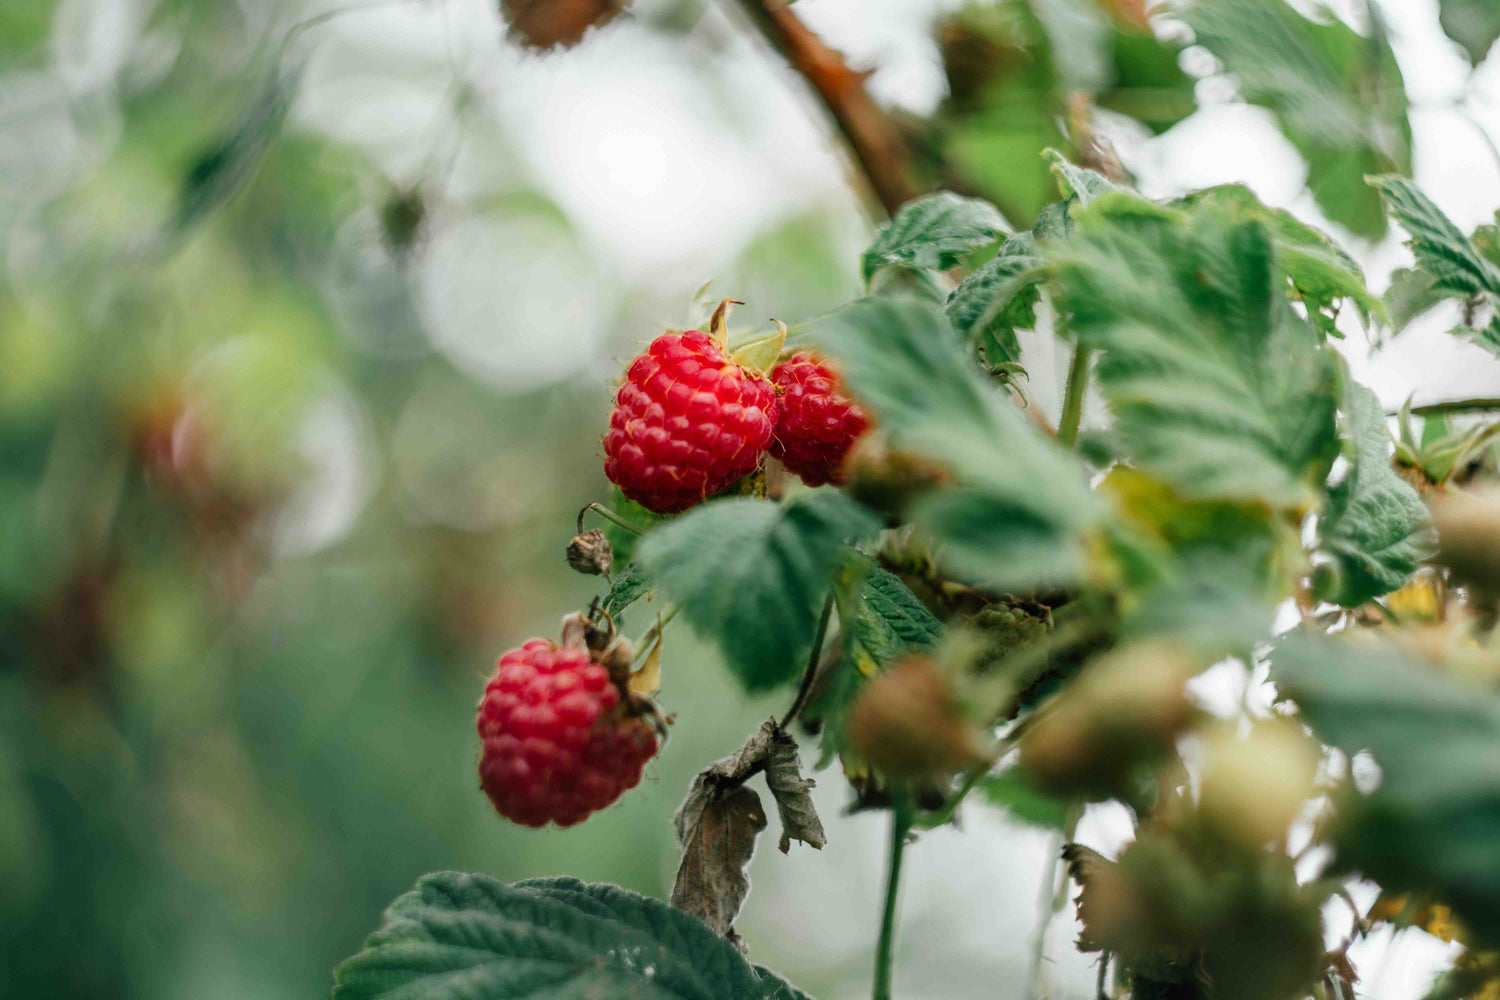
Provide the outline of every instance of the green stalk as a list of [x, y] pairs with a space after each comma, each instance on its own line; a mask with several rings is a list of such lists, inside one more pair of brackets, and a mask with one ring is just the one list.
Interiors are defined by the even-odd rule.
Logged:
[[884, 905], [879, 939], [877, 944], [875, 974], [872, 1000], [891, 1000], [891, 989], [895, 920], [903, 855], [912, 819], [911, 806], [902, 793], [896, 792], [893, 796], [891, 810], [891, 833]]
[[1075, 348], [1067, 378], [1063, 407], [1058, 429], [1058, 441], [1068, 448], [1072, 448], [1076, 442], [1081, 421], [1084, 399], [1086, 393], [1092, 350], [1080, 343]]

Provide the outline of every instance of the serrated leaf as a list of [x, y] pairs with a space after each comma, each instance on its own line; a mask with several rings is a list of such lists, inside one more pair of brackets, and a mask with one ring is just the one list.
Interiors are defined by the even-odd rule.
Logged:
[[1323, 212], [1331, 219], [1372, 240], [1384, 234], [1386, 223], [1378, 201], [1360, 182], [1364, 173], [1410, 172], [1412, 142], [1404, 83], [1377, 12], [1371, 10], [1372, 37], [1363, 37], [1339, 20], [1315, 21], [1303, 16], [1282, 0], [1199, 0], [1184, 5], [1183, 15], [1201, 44], [1218, 57], [1237, 80], [1246, 100], [1272, 110], [1283, 132], [1309, 163], [1308, 185]]
[[[1406, 229], [1410, 237], [1407, 244], [1412, 250], [1419, 267], [1433, 278], [1431, 292], [1463, 300], [1485, 299], [1493, 306], [1500, 306], [1500, 268], [1484, 257], [1435, 204], [1409, 181], [1396, 175], [1370, 178], [1370, 183], [1385, 199], [1397, 221]], [[1473, 330], [1475, 342], [1500, 358], [1500, 309], [1485, 328]]]
[[827, 594], [846, 542], [875, 533], [881, 525], [871, 512], [840, 493], [824, 491], [803, 496], [783, 506], [764, 500], [737, 498], [710, 502], [655, 530], [642, 541], [636, 558], [670, 596], [682, 603], [684, 617], [701, 635], [718, 643], [738, 680], [749, 691], [763, 691], [796, 677], [803, 666], [816, 629], [819, 608]]
[[1337, 842], [1338, 860], [1392, 890], [1427, 891], [1452, 904], [1480, 947], [1500, 945], [1500, 831], [1500, 702], [1493, 690], [1470, 685], [1417, 666], [1395, 651], [1374, 644], [1296, 633], [1281, 639], [1272, 657], [1273, 677], [1281, 690], [1296, 701], [1318, 737], [1350, 754], [1368, 750], [1381, 770], [1380, 786], [1368, 796], [1348, 799]]
[[1306, 506], [1322, 483], [1338, 447], [1334, 425], [1336, 362], [1308, 322], [1295, 314], [1283, 294], [1271, 228], [1216, 204], [1197, 205], [1191, 213], [1160, 207], [1130, 195], [1109, 194], [1076, 213], [1077, 231], [1066, 241], [1048, 245], [1060, 298], [1079, 341], [1101, 352], [1096, 371], [1098, 384], [1116, 419], [1115, 432], [1130, 461], [1176, 488], [1186, 497], [1265, 501], [1280, 506]]
[[652, 585], [650, 578], [639, 564], [632, 562], [614, 577], [610, 590], [602, 602], [602, 608], [619, 622], [623, 611], [649, 591]]
[[838, 359], [852, 391], [870, 408], [895, 447], [943, 462], [956, 476], [953, 486], [937, 489], [920, 500], [908, 514], [939, 543], [940, 558], [964, 575], [1004, 588], [1064, 582], [1076, 578], [1084, 566], [1083, 534], [1102, 512], [1087, 486], [1087, 472], [1078, 459], [1039, 434], [1014, 405], [1000, 397], [966, 359], [958, 339], [942, 314], [910, 301], [864, 299], [809, 324], [806, 335]]
[[823, 738], [821, 767], [846, 748], [848, 712], [865, 682], [908, 651], [934, 648], [943, 634], [943, 626], [900, 579], [860, 554], [848, 561], [835, 590], [840, 623], [839, 646], [833, 662], [831, 675], [817, 699], [804, 710], [804, 717], [819, 719]]
[[1346, 435], [1350, 440], [1348, 476], [1329, 490], [1329, 504], [1319, 521], [1320, 548], [1333, 559], [1337, 568], [1328, 587], [1319, 589], [1318, 597], [1345, 607], [1356, 607], [1371, 599], [1399, 588], [1431, 550], [1428, 510], [1414, 489], [1391, 469], [1391, 444], [1382, 407], [1373, 391], [1350, 380], [1345, 397]]
[[482, 875], [440, 871], [423, 877], [414, 890], [395, 900], [363, 950], [336, 968], [333, 1000], [512, 1000], [597, 996], [658, 1000], [806, 1000], [805, 995], [767, 971], [747, 962], [734, 946], [697, 919], [656, 901], [611, 885], [587, 884], [572, 878], [535, 879], [510, 884]]
[[1035, 308], [1040, 298], [1040, 286], [1045, 278], [1041, 258], [1036, 254], [1034, 237], [1027, 232], [1009, 238], [994, 257], [965, 278], [948, 297], [944, 310], [951, 324], [967, 341], [983, 348], [985, 360], [992, 366], [1005, 362], [1019, 362], [1021, 353], [1015, 330], [1032, 328], [1036, 323]]
[[1334, 323], [1340, 302], [1345, 299], [1352, 300], [1366, 318], [1385, 319], [1385, 310], [1380, 298], [1369, 291], [1362, 268], [1332, 237], [1283, 210], [1266, 207], [1250, 189], [1242, 185], [1233, 184], [1210, 188], [1186, 196], [1177, 203], [1185, 207], [1206, 204], [1220, 205], [1267, 224], [1275, 238], [1278, 264], [1306, 306], [1310, 317], [1324, 333], [1338, 335]]
[[1447, 35], [1462, 46], [1471, 64], [1477, 67], [1500, 37], [1500, 5], [1490, 0], [1439, 0], [1441, 26]]
[[939, 192], [907, 202], [878, 233], [874, 242], [862, 257], [862, 274], [867, 284], [881, 268], [896, 265], [926, 270], [945, 270], [958, 264], [968, 252], [996, 240], [1003, 234], [1004, 222], [998, 210], [988, 202], [945, 192]]
[[1043, 155], [1065, 198], [1074, 198], [1081, 205], [1086, 205], [1102, 194], [1124, 189], [1096, 171], [1072, 163], [1057, 150], [1049, 148], [1044, 151]]
[[1070, 806], [1069, 802], [1046, 793], [1035, 786], [1020, 769], [1014, 767], [1005, 771], [985, 776], [978, 784], [977, 789], [989, 803], [1001, 807], [1014, 818], [1027, 824], [1061, 832], [1066, 828]]

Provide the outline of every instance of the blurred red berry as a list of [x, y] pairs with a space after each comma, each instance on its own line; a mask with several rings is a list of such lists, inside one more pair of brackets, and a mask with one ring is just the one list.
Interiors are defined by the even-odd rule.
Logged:
[[847, 480], [841, 467], [854, 441], [869, 427], [869, 420], [857, 403], [845, 393], [841, 379], [831, 363], [803, 350], [772, 369], [770, 378], [780, 392], [780, 406], [771, 453], [808, 485], [842, 484]]
[[768, 379], [735, 363], [709, 335], [698, 331], [660, 335], [630, 366], [620, 388], [604, 440], [607, 476], [631, 499], [658, 513], [675, 513], [725, 489], [757, 468], [771, 440], [777, 413], [776, 393]]
[[627, 716], [605, 666], [592, 662], [586, 648], [562, 647], [543, 639], [534, 639], [502, 655], [478, 706], [477, 729], [483, 745], [479, 768], [481, 785], [500, 814], [521, 825], [540, 827], [550, 822], [569, 827], [617, 800], [622, 793], [639, 783], [644, 765], [659, 749], [656, 734], [647, 720]]

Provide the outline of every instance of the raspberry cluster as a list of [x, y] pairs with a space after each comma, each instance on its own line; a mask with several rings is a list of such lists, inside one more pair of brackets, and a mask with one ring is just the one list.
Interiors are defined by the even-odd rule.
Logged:
[[619, 389], [604, 440], [606, 474], [627, 497], [658, 513], [676, 513], [724, 490], [756, 469], [767, 450], [811, 486], [843, 483], [842, 460], [870, 423], [863, 410], [844, 391], [840, 378], [829, 362], [803, 350], [773, 368], [769, 378], [732, 360], [713, 337], [699, 331], [660, 335], [632, 362]]
[[503, 654], [478, 706], [477, 729], [483, 745], [479, 768], [481, 785], [501, 815], [520, 824], [537, 828], [550, 822], [569, 827], [608, 805], [639, 782], [644, 766], [658, 750], [657, 735], [647, 720], [628, 715], [606, 667], [593, 661], [587, 649], [534, 639]]
[[630, 366], [619, 390], [604, 440], [607, 476], [631, 499], [658, 513], [677, 513], [722, 490], [756, 469], [772, 438], [777, 409], [775, 390], [767, 379], [734, 363], [711, 337], [700, 331], [660, 335]]

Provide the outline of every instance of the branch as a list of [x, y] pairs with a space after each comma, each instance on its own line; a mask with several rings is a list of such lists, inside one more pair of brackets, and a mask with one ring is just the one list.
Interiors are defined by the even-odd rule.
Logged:
[[876, 198], [889, 214], [922, 191], [911, 176], [910, 155], [894, 120], [871, 98], [864, 85], [867, 74], [851, 69], [842, 54], [826, 45], [787, 5], [771, 6], [776, 0], [738, 0], [752, 22], [812, 88], [848, 143]]
[[1409, 412], [1415, 415], [1425, 415], [1439, 413], [1489, 411], [1500, 410], [1500, 397], [1482, 397], [1438, 402], [1411, 407]]

